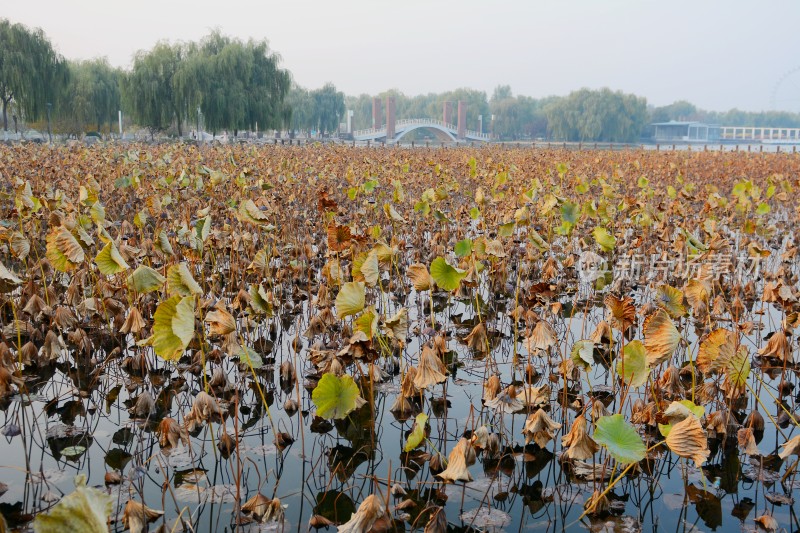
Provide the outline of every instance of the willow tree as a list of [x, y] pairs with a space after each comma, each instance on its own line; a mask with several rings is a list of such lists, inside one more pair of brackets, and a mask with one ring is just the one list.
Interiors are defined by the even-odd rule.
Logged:
[[62, 86], [66, 84], [68, 79], [68, 72], [61, 56], [57, 54], [41, 29], [32, 30], [21, 24], [13, 24], [3, 18], [0, 22], [0, 100], [2, 104], [3, 124], [4, 130], [8, 131], [8, 108], [12, 103], [27, 120], [38, 120], [44, 116], [47, 103], [52, 103]]
[[120, 108], [120, 81], [123, 75], [121, 70], [111, 67], [106, 58], [83, 61], [69, 61], [70, 80], [67, 91], [64, 97], [64, 105], [59, 106], [60, 110], [59, 116], [68, 122], [73, 130], [83, 131], [92, 123], [99, 132], [104, 124], [111, 130]]
[[283, 102], [291, 87], [291, 77], [288, 71], [279, 68], [279, 56], [271, 52], [266, 41], [250, 40], [246, 42], [214, 32], [202, 40], [198, 48], [198, 68], [202, 74], [198, 80], [202, 101], [201, 106], [207, 127], [215, 132], [225, 128], [234, 130], [278, 127], [285, 117], [286, 109]]
[[340, 119], [344, 114], [345, 110], [344, 101], [344, 94], [336, 89], [332, 83], [327, 83], [322, 87], [311, 92], [311, 96], [314, 104], [314, 121], [320, 132], [332, 132], [338, 129]]
[[604, 88], [600, 90], [582, 89], [571, 93], [567, 96], [553, 101], [546, 110], [549, 129], [556, 140], [574, 141], [632, 142], [637, 140], [647, 122], [647, 104], [644, 98]]
[[175, 79], [182, 66], [185, 54], [183, 45], [177, 44], [173, 45], [160, 41], [151, 51], [140, 51], [135, 55], [132, 69], [123, 83], [123, 98], [138, 123], [148, 128], [151, 134], [165, 130], [175, 121], [179, 135], [182, 135], [182, 126], [187, 110], [183, 95], [175, 89]]

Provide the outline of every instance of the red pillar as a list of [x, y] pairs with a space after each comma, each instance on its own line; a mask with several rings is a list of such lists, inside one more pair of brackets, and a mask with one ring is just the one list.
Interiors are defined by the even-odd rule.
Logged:
[[445, 100], [443, 108], [443, 122], [446, 124], [452, 124], [452, 102]]
[[457, 112], [457, 139], [464, 139], [466, 136], [466, 113], [467, 103], [463, 101], [458, 101]]
[[386, 135], [387, 141], [393, 140], [395, 133], [395, 98], [390, 96], [386, 98], [386, 114], [387, 118], [386, 123]]
[[376, 97], [377, 98], [373, 98], [372, 107], [372, 112], [373, 126], [372, 124], [373, 129], [378, 129], [382, 126], [381, 113], [381, 104], [380, 99]]

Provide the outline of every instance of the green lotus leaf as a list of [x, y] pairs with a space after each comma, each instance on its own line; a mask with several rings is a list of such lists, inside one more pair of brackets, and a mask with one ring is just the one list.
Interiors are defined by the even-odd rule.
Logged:
[[611, 234], [604, 228], [600, 226], [596, 226], [593, 231], [593, 236], [598, 245], [602, 248], [603, 251], [609, 252], [613, 250], [615, 246], [616, 242], [616, 238]]
[[443, 257], [438, 257], [431, 262], [430, 273], [433, 279], [439, 287], [446, 291], [453, 291], [458, 287], [461, 281], [466, 275], [466, 271], [449, 265]]
[[156, 290], [164, 284], [167, 279], [157, 271], [145, 265], [140, 265], [127, 279], [127, 286], [138, 293], [146, 293]]
[[617, 461], [624, 464], [641, 461], [646, 455], [646, 448], [644, 443], [634, 427], [619, 414], [608, 416], [603, 416], [598, 419], [593, 437], [596, 442], [606, 447], [611, 455]]
[[361, 331], [371, 340], [378, 330], [379, 316], [374, 307], [370, 306], [355, 320], [354, 329], [356, 331]]
[[108, 242], [95, 258], [95, 263], [102, 274], [107, 275], [113, 275], [128, 269], [129, 267], [113, 242]]
[[168, 269], [167, 274], [168, 290], [170, 294], [176, 294], [182, 296], [188, 296], [202, 293], [202, 289], [192, 276], [185, 261], [172, 266]]
[[263, 361], [259, 353], [251, 348], [244, 346], [242, 346], [238, 354], [240, 362], [244, 364], [253, 369], [257, 369], [263, 366]]
[[358, 387], [350, 376], [346, 374], [338, 377], [333, 374], [324, 374], [312, 394], [312, 399], [317, 408], [317, 417], [340, 419], [345, 417], [351, 412], [366, 402], [360, 395]]
[[454, 250], [457, 257], [466, 257], [472, 253], [472, 239], [465, 239], [456, 243]]

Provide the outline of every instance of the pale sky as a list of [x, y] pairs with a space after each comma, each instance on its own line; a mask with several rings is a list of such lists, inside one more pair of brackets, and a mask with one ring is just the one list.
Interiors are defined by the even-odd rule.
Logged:
[[136, 50], [150, 48], [157, 40], [198, 40], [215, 27], [233, 37], [267, 39], [299, 84], [312, 89], [330, 81], [347, 94], [377, 93], [394, 87], [409, 95], [468, 87], [491, 92], [497, 84], [509, 84], [514, 93], [532, 96], [563, 95], [581, 87], [608, 88], [645, 96], [652, 105], [664, 105], [683, 98], [710, 110], [770, 110], [773, 92], [778, 108], [800, 112], [800, 0], [395, 0], [244, 0], [127, 0], [4, 0], [0, 17], [43, 29], [64, 56], [77, 59], [106, 56], [113, 65], [128, 67]]

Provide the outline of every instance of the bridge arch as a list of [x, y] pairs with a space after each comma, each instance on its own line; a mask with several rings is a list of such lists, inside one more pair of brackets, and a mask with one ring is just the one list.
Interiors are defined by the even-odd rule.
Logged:
[[416, 124], [410, 125], [397, 134], [394, 139], [396, 141], [400, 141], [400, 139], [410, 132], [420, 129], [424, 129], [433, 131], [439, 139], [443, 135], [451, 141], [456, 141], [456, 138], [448, 128], [435, 124], [426, 124], [422, 123], [420, 124]]

